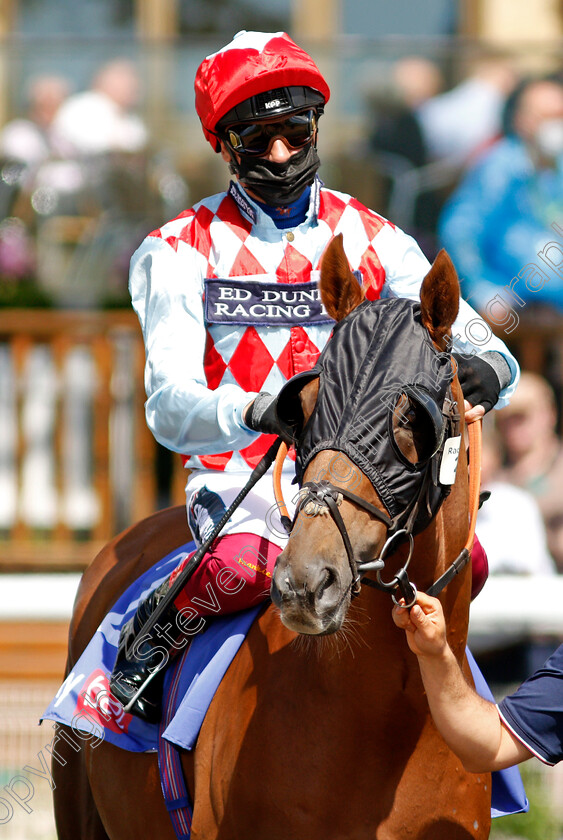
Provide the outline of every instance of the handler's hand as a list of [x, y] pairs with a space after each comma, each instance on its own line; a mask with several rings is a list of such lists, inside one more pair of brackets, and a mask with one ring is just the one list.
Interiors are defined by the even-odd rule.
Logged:
[[418, 656], [438, 656], [442, 654], [447, 646], [445, 621], [441, 604], [439, 600], [422, 592], [417, 592], [417, 602], [410, 610], [401, 606], [394, 606], [392, 613], [393, 619], [397, 627], [405, 630], [410, 649]]

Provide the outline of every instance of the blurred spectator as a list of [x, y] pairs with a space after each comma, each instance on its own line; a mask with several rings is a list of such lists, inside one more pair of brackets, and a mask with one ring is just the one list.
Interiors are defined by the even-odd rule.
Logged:
[[69, 94], [69, 83], [62, 77], [50, 75], [36, 77], [30, 82], [27, 95], [28, 113], [26, 117], [17, 118], [7, 123], [0, 133], [0, 155], [5, 159], [21, 162], [29, 167], [36, 167], [53, 154], [52, 122], [59, 109]]
[[27, 115], [8, 122], [0, 132], [0, 158], [1, 162], [0, 195], [0, 274], [3, 278], [18, 281], [32, 276], [35, 268], [34, 246], [29, 229], [30, 214], [25, 198], [32, 190], [42, 166], [57, 152], [52, 133], [52, 120], [69, 93], [68, 82], [60, 76], [44, 75], [32, 79], [27, 90]]
[[443, 200], [434, 187], [441, 186], [441, 180], [437, 183], [432, 172], [424, 168], [429, 160], [424, 137], [417, 113], [419, 105], [442, 88], [443, 81], [440, 71], [434, 63], [421, 57], [411, 56], [396, 62], [392, 67], [390, 77], [369, 94], [367, 104], [370, 122], [368, 129], [368, 140], [380, 193], [378, 201], [383, 213], [408, 232], [415, 235], [429, 259], [433, 259], [437, 251], [435, 234], [438, 216]]
[[142, 119], [133, 112], [139, 101], [140, 83], [135, 66], [127, 60], [118, 59], [103, 66], [95, 76], [90, 90], [70, 96], [56, 116], [53, 127], [56, 138], [69, 156], [91, 156], [115, 152], [136, 153], [144, 150], [148, 140], [148, 134]]
[[488, 557], [489, 570], [490, 574], [526, 574], [551, 575], [556, 573], [555, 565], [548, 551], [546, 531], [538, 505], [531, 493], [504, 480], [501, 474], [501, 451], [500, 438], [493, 425], [488, 416], [483, 423], [482, 472], [481, 476], [482, 490], [490, 492], [490, 497], [478, 511], [477, 530]]
[[401, 156], [415, 166], [420, 167], [428, 161], [427, 151], [417, 111], [421, 104], [434, 95], [442, 88], [443, 81], [440, 71], [434, 63], [421, 57], [411, 56], [397, 62], [392, 66], [390, 82], [381, 89], [373, 92], [369, 101], [371, 118], [370, 145], [375, 152], [381, 151]]
[[373, 95], [370, 99], [370, 119], [371, 123], [369, 141], [370, 147], [376, 154], [382, 152], [391, 155], [399, 156], [404, 159], [406, 165], [418, 167], [426, 164], [427, 156], [421, 129], [415, 114], [395, 93], [391, 91], [384, 94]]
[[[520, 306], [532, 301], [556, 306], [563, 311], [563, 280], [558, 270], [563, 258], [563, 241], [554, 243], [555, 261], [551, 252], [542, 259], [540, 252], [557, 237], [550, 227], [563, 216], [563, 87], [556, 80], [531, 80], [520, 88], [509, 104], [510, 116], [509, 133], [484, 154], [469, 170], [464, 179], [443, 210], [439, 227], [440, 240], [452, 257], [462, 281], [463, 295], [483, 312], [505, 286], [501, 299]], [[538, 258], [538, 267], [532, 260]]]
[[426, 99], [417, 106], [417, 113], [430, 158], [463, 164], [476, 152], [498, 137], [501, 131], [502, 114], [507, 97], [517, 81], [514, 72], [504, 60], [485, 59], [478, 62], [470, 75], [453, 89]]
[[[538, 503], [547, 531], [548, 547], [559, 572], [563, 573], [563, 446], [556, 432], [557, 414], [553, 391], [545, 379], [537, 374], [524, 372], [509, 405], [497, 413], [496, 421], [506, 456], [506, 465], [501, 478], [529, 491]], [[525, 528], [520, 524], [520, 520], [515, 518], [513, 527], [521, 538], [525, 540]]]
[[148, 182], [152, 174], [149, 168], [148, 133], [144, 123], [134, 110], [140, 99], [140, 80], [134, 63], [124, 59], [116, 59], [101, 66], [93, 79], [90, 89], [69, 96], [53, 120], [53, 135], [63, 159], [44, 164], [37, 176], [32, 202], [37, 232], [37, 275], [41, 287], [47, 290], [57, 304], [64, 306], [123, 305], [127, 298], [128, 263], [144, 225], [149, 224], [155, 202], [155, 188]]
[[418, 109], [427, 101], [437, 96], [443, 89], [445, 83], [441, 70], [433, 61], [419, 56], [409, 56], [396, 62], [393, 69], [393, 80], [396, 87], [401, 93], [403, 100], [408, 107], [414, 110]]

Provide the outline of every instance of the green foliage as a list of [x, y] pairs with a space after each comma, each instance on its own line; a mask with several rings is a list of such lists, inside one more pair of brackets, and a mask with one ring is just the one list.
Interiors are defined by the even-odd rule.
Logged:
[[28, 279], [21, 280], [17, 279], [7, 278], [0, 276], [0, 308], [6, 307], [19, 308], [27, 308], [32, 307], [47, 308], [52, 306], [52, 298], [32, 280]]
[[554, 814], [550, 804], [544, 781], [546, 771], [541, 768], [534, 762], [530, 761], [520, 767], [523, 780], [530, 805], [530, 809], [528, 813], [493, 819], [490, 836], [490, 840], [508, 840], [514, 838], [526, 838], [526, 840], [560, 840], [563, 833], [563, 821], [558, 819]]

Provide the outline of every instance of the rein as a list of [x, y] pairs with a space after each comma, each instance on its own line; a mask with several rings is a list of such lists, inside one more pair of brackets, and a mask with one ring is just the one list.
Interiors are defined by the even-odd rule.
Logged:
[[[138, 638], [150, 634], [167, 608], [174, 600], [201, 563], [214, 541], [218, 537], [232, 515], [251, 490], [263, 476], [272, 464], [283, 443], [281, 437], [276, 437], [273, 443], [252, 472], [247, 482], [238, 494], [208, 537], [192, 555], [186, 565], [174, 579], [169, 588], [149, 617], [139, 630]], [[123, 709], [127, 712], [132, 708], [135, 702], [142, 694], [147, 686], [166, 666], [167, 657], [151, 671], [146, 679], [137, 690]]]
[[[394, 602], [398, 603], [395, 593], [399, 592], [407, 607], [414, 605], [416, 598], [416, 588], [408, 577], [407, 570], [413, 551], [414, 539], [410, 530], [410, 524], [392, 534], [385, 543], [378, 558], [361, 564], [356, 561], [346, 526], [338, 509], [343, 497], [363, 508], [390, 528], [394, 523], [385, 513], [348, 490], [325, 481], [304, 484], [301, 493], [305, 490], [298, 503], [297, 512], [308, 503], [313, 502], [331, 514], [342, 536], [352, 574], [352, 594], [358, 595], [362, 583], [390, 592]], [[435, 596], [469, 563], [474, 537], [479, 501], [481, 462], [481, 419], [467, 425], [469, 441], [469, 509], [470, 516], [468, 536], [464, 548], [448, 568], [427, 590], [427, 594]], [[282, 442], [275, 460], [273, 474], [274, 493], [283, 526], [289, 534], [293, 524], [287, 510], [281, 486], [281, 477], [283, 464], [288, 452], [288, 446]], [[409, 554], [404, 565], [388, 583], [382, 580], [381, 573], [385, 566], [385, 557], [391, 553], [391, 545], [400, 536], [406, 536], [409, 541]], [[376, 581], [363, 577], [367, 571], [376, 571]], [[414, 505], [415, 511], [425, 483]]]

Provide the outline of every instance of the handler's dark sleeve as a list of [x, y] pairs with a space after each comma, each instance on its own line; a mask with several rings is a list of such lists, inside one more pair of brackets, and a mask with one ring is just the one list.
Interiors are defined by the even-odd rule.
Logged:
[[545, 763], [554, 765], [563, 759], [563, 644], [543, 665], [513, 693], [499, 703], [498, 708], [501, 717], [510, 730], [539, 758]]

